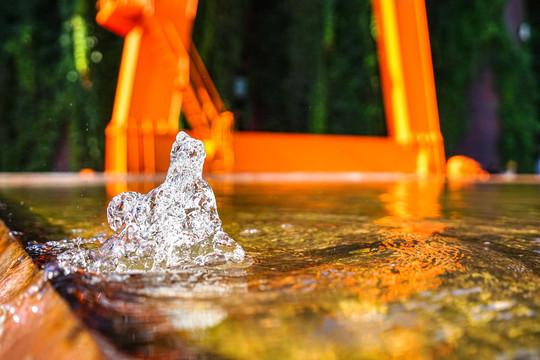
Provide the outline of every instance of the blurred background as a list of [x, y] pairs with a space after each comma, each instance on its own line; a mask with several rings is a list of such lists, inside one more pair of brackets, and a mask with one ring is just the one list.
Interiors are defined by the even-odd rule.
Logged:
[[[200, 0], [193, 38], [218, 90], [228, 109], [234, 112], [238, 130], [365, 135], [385, 135], [386, 131], [370, 0]], [[122, 49], [123, 39], [95, 24], [95, 0], [20, 0], [3, 8], [0, 17], [0, 171], [75, 171], [85, 168], [104, 170], [105, 128], [111, 116]], [[516, 171], [522, 173], [537, 173], [540, 139], [540, 101], [538, 88], [540, 81], [540, 2], [532, 0], [426, 0], [440, 121], [447, 157], [459, 154], [476, 158], [489, 172]]]

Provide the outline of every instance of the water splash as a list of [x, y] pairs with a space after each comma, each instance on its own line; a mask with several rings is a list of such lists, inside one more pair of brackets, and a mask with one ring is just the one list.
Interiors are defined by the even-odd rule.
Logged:
[[244, 249], [223, 231], [217, 210], [215, 197], [211, 187], [202, 178], [202, 173], [205, 154], [202, 142], [191, 138], [185, 132], [180, 132], [177, 136], [171, 152], [171, 160], [166, 179], [162, 184], [145, 195], [135, 192], [124, 192], [113, 198], [108, 206], [107, 213], [109, 225], [116, 232], [97, 249], [68, 250], [57, 257], [60, 265], [72, 265], [89, 271], [104, 272], [149, 271], [175, 269], [193, 266], [209, 266], [233, 264], [243, 262], [245, 255]]

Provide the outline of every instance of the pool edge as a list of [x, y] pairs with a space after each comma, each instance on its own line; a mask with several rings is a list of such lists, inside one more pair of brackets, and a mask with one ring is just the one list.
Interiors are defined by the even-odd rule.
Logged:
[[[11, 235], [4, 222], [0, 219], [0, 358], [13, 359], [34, 358], [77, 359], [107, 359], [97, 340], [72, 312], [69, 306], [53, 288], [49, 282], [41, 282], [43, 274], [35, 265], [30, 257]], [[31, 287], [40, 288], [33, 297], [29, 295]]]

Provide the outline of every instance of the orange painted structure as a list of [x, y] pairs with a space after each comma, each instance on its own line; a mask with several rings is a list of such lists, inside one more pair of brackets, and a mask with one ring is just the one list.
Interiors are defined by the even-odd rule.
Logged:
[[191, 40], [191, 34], [197, 8], [197, 0], [99, 0], [99, 10], [96, 19], [99, 24], [121, 36], [125, 36], [125, 41], [112, 118], [106, 130], [106, 172], [152, 173], [166, 171], [169, 164], [169, 152], [175, 136], [179, 130], [179, 119], [181, 107], [192, 129], [192, 135], [204, 141], [211, 170], [230, 169], [232, 165], [232, 143], [231, 134], [233, 122], [232, 113], [226, 111]]
[[232, 133], [233, 119], [231, 113], [226, 111], [213, 84], [191, 41], [191, 33], [198, 0], [100, 0], [97, 20], [99, 24], [126, 38], [112, 119], [106, 130], [106, 172], [142, 172], [149, 173], [167, 171], [170, 147], [178, 130], [179, 116], [181, 107], [192, 130], [191, 135], [205, 142], [208, 156], [206, 170], [244, 172], [345, 171], [428, 173], [443, 173], [445, 168], [444, 148], [439, 123], [424, 0], [371, 0], [376, 24], [377, 43], [388, 133], [388, 137], [379, 137], [243, 132]]

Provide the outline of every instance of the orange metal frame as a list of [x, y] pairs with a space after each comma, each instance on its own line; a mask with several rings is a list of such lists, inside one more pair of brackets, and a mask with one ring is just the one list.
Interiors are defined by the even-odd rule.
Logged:
[[97, 23], [126, 38], [112, 119], [106, 130], [106, 172], [141, 172], [150, 173], [166, 171], [168, 164], [168, 152], [178, 130], [179, 116], [181, 107], [192, 129], [192, 135], [203, 140], [207, 149], [207, 171], [259, 172], [322, 171], [349, 171], [427, 173], [442, 173], [445, 167], [444, 151], [438, 116], [424, 0], [371, 0], [376, 23], [377, 45], [389, 137], [379, 137], [241, 132], [232, 133], [233, 120], [231, 112], [227, 112], [191, 40], [192, 27], [197, 8], [197, 0], [100, 0]]
[[207, 170], [231, 169], [232, 165], [232, 140], [231, 133], [233, 122], [232, 113], [226, 111], [191, 40], [191, 34], [197, 8], [197, 0], [99, 0], [99, 10], [96, 19], [99, 24], [125, 38], [122, 60], [111, 122], [106, 129], [106, 160], [105, 167], [107, 172], [153, 173], [167, 171], [170, 148], [179, 129], [179, 117], [181, 107], [192, 129], [192, 135], [204, 141], [209, 159]]

